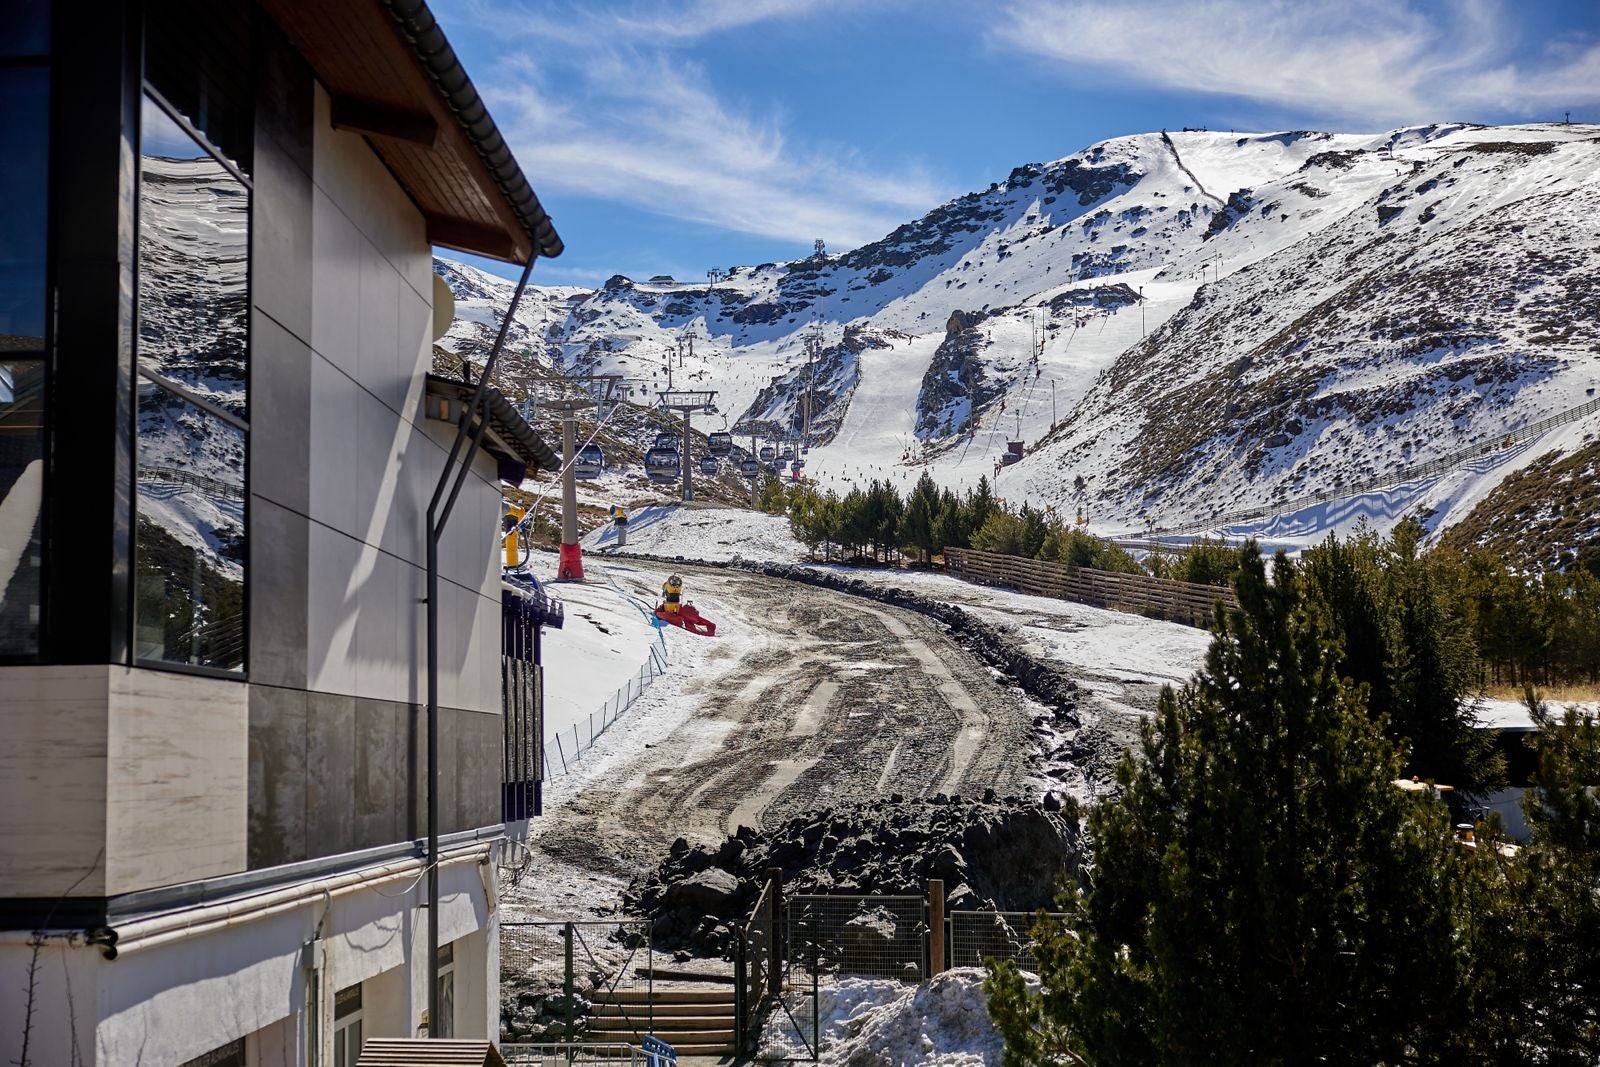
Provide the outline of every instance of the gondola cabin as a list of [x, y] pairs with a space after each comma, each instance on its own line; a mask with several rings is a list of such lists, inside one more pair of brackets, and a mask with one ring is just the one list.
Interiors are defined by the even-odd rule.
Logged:
[[746, 457], [740, 464], [740, 470], [743, 476], [750, 478], [758, 477], [760, 470], [760, 465], [756, 460]]
[[780, 455], [780, 459], [785, 462], [793, 461], [796, 457], [795, 448], [791, 445], [783, 447]]
[[766, 464], [770, 464], [774, 462], [776, 457], [776, 451], [774, 447], [770, 445], [762, 445], [758, 452], [758, 457], [761, 462]]
[[604, 454], [600, 446], [595, 444], [587, 444], [580, 449], [573, 463], [573, 471], [574, 477], [580, 480], [593, 480], [600, 476], [604, 467]]
[[714, 475], [718, 473], [720, 465], [717, 459], [711, 456], [701, 458], [698, 465], [700, 473], [707, 475]]
[[679, 477], [681, 461], [679, 452], [674, 448], [655, 447], [647, 451], [645, 457], [645, 472], [650, 481], [663, 483], [676, 481]]
[[733, 439], [731, 433], [724, 431], [717, 431], [708, 435], [708, 447], [711, 454], [716, 457], [724, 457], [730, 454], [733, 448]]

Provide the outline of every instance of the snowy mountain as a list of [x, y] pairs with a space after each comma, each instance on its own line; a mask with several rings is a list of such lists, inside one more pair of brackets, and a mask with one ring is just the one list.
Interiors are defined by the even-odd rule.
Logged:
[[[952, 487], [995, 476], [1002, 496], [1083, 511], [1099, 532], [1206, 528], [1243, 508], [1287, 513], [1225, 524], [1227, 531], [1302, 541], [1366, 515], [1381, 526], [1417, 511], [1438, 528], [1462, 519], [1509, 473], [1554, 451], [1550, 464], [1600, 426], [1595, 414], [1506, 448], [1506, 436], [1585, 402], [1600, 373], [1595, 334], [1600, 330], [1600, 129], [1576, 125], [1438, 126], [1380, 134], [1164, 132], [1112, 139], [1056, 162], [1019, 167], [987, 189], [959, 197], [862, 248], [780, 264], [732, 267], [717, 285], [614, 277], [596, 291], [548, 288], [519, 317], [548, 365], [569, 372], [621, 372], [646, 390], [666, 387], [670, 352], [674, 385], [716, 389], [731, 426], [746, 418], [798, 424], [809, 401], [815, 434], [808, 475], [835, 489], [874, 476], [908, 486], [925, 469]], [[1476, 446], [1494, 446], [1485, 457], [1394, 486], [1381, 483]], [[509, 294], [511, 283], [485, 277], [473, 281], [484, 310]], [[1365, 495], [1302, 507], [1299, 502], [1352, 488]], [[804, 335], [818, 330], [824, 358], [808, 361]], [[1001, 468], [1008, 441], [1021, 443], [1026, 458]], [[439, 270], [456, 286], [464, 269], [442, 263]]]

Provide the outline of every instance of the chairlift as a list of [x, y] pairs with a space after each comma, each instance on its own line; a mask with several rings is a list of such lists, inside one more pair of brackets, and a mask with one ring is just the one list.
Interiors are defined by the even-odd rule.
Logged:
[[601, 475], [604, 465], [604, 456], [602, 448], [598, 445], [592, 443], [584, 446], [580, 449], [572, 464], [572, 470], [575, 478], [582, 480], [592, 480], [597, 478]]
[[717, 474], [720, 468], [720, 464], [716, 458], [711, 456], [701, 457], [698, 465], [700, 473], [707, 475], [713, 475]]
[[644, 461], [647, 478], [652, 482], [669, 483], [677, 480], [680, 473], [681, 461], [679, 452], [674, 448], [655, 447], [646, 452]]
[[716, 457], [723, 457], [729, 455], [733, 447], [733, 438], [731, 433], [726, 431], [715, 431], [708, 435], [708, 447], [711, 454]]

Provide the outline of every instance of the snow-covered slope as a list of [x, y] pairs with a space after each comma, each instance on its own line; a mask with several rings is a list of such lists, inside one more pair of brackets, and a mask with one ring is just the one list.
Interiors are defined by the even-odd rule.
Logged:
[[[1108, 533], [1152, 526], [1201, 526], [1217, 513], [1319, 493], [1409, 467], [1573, 407], [1596, 380], [1596, 246], [1600, 246], [1600, 139], [1594, 126], [1414, 127], [1383, 134], [1162, 132], [1112, 139], [1056, 162], [1022, 166], [989, 188], [950, 201], [877, 241], [842, 254], [730, 269], [718, 284], [612, 279], [598, 290], [546, 289], [520, 318], [544, 344], [541, 358], [566, 371], [623, 373], [646, 391], [672, 385], [716, 389], [730, 425], [752, 418], [798, 426], [809, 397], [814, 435], [806, 474], [835, 489], [880, 476], [907, 485], [925, 469], [952, 487], [997, 475], [1001, 496], [1085, 510], [1093, 526]], [[1382, 523], [1422, 506], [1443, 526], [1500, 480], [1503, 465], [1489, 461], [1365, 508], [1308, 510], [1296, 520], [1310, 532], [1362, 512]], [[477, 298], [492, 304], [511, 284], [481, 276]], [[1022, 443], [1027, 458], [999, 469], [1008, 440]], [[823, 358], [808, 363], [806, 333], [821, 333]]]

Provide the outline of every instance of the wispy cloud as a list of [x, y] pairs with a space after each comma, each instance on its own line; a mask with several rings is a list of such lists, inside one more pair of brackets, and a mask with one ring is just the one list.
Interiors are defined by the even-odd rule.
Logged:
[[700, 0], [652, 7], [642, 14], [593, 6], [564, 19], [515, 7], [475, 5], [474, 18], [495, 27], [502, 42], [492, 68], [478, 77], [479, 86], [517, 155], [537, 174], [540, 190], [601, 197], [660, 215], [752, 235], [806, 243], [820, 235], [832, 246], [850, 247], [874, 239], [949, 195], [949, 190], [916, 165], [879, 165], [850, 148], [795, 138], [779, 107], [731, 101], [718, 93], [704, 67], [678, 46], [685, 42], [767, 20], [810, 16], [822, 5], [801, 0]]
[[1008, 0], [990, 37], [997, 45], [1061, 62], [1085, 74], [1107, 74], [1144, 86], [1241, 98], [1282, 111], [1381, 125], [1473, 117], [1484, 110], [1525, 116], [1600, 101], [1600, 45], [1553, 41], [1536, 64], [1512, 61], [1518, 37], [1514, 11], [1499, 0], [1450, 0], [1423, 4], [1408, 0]]

